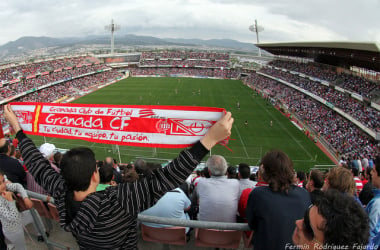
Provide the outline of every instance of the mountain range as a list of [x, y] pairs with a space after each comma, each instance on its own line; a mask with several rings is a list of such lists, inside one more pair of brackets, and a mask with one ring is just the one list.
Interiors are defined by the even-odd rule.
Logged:
[[[38, 55], [38, 53], [43, 53], [40, 51], [44, 49], [44, 53], [49, 53], [53, 54], [60, 50], [64, 49], [69, 52], [71, 48], [78, 48], [104, 45], [104, 49], [110, 48], [110, 36], [87, 36], [85, 37], [69, 37], [63, 38], [41, 37], [22, 37], [15, 41], [12, 41], [0, 46], [0, 60], [6, 60], [7, 58], [26, 57], [33, 55]], [[210, 40], [194, 39], [187, 39], [159, 38], [148, 36], [140, 36], [129, 34], [125, 35], [115, 36], [114, 45], [115, 43], [115, 48], [132, 47], [144, 46], [145, 47], [159, 47], [163, 46], [174, 47], [198, 47], [204, 49], [219, 49], [240, 51], [244, 51], [249, 53], [256, 52], [257, 48], [254, 44], [245, 43], [230, 39], [214, 39]]]

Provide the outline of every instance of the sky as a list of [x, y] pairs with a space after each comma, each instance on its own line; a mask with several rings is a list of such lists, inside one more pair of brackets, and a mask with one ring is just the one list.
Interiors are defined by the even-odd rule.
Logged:
[[261, 43], [282, 42], [328, 41], [374, 42], [380, 43], [380, 0], [230, 0], [92, 0], [0, 0], [0, 46], [24, 36], [73, 37], [79, 37], [87, 35], [105, 35], [110, 34], [105, 28], [112, 20], [120, 26], [120, 30], [115, 32], [115, 36], [126, 34], [144, 35], [162, 38], [233, 39], [243, 42], [256, 43], [256, 34], [248, 29], [256, 21], [264, 30], [258, 34]]

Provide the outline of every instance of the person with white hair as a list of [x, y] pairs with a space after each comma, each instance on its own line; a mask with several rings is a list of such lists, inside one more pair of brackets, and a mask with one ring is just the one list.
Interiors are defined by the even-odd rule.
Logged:
[[195, 189], [195, 193], [199, 206], [199, 211], [198, 220], [221, 222], [236, 222], [236, 218], [240, 187], [238, 179], [228, 179], [226, 175], [228, 166], [224, 157], [219, 155], [213, 155], [208, 159], [206, 164], [210, 173], [211, 177], [201, 179]]

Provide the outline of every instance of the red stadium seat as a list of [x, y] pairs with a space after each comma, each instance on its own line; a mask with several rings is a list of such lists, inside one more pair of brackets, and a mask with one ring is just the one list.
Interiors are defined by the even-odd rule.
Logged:
[[186, 244], [186, 228], [184, 227], [173, 227], [159, 228], [147, 226], [143, 224], [141, 224], [141, 233], [143, 240], [148, 241], [161, 243], [165, 244], [184, 245]]
[[197, 228], [195, 231], [195, 245], [200, 247], [204, 247], [227, 248], [239, 248], [240, 243], [242, 236], [242, 231], [230, 230], [221, 230], [209, 229]]
[[35, 210], [36, 209], [40, 216], [45, 218], [52, 219], [52, 217], [48, 209], [42, 201], [38, 199], [32, 198], [30, 198], [34, 205]]
[[242, 235], [243, 235], [243, 240], [245, 248], [251, 248], [252, 250], [253, 246], [252, 243], [253, 231], [244, 231]]
[[55, 221], [59, 222], [59, 216], [58, 211], [55, 205], [54, 205], [50, 203], [48, 203], [48, 207], [49, 207], [50, 214], [54, 220], [57, 220]]

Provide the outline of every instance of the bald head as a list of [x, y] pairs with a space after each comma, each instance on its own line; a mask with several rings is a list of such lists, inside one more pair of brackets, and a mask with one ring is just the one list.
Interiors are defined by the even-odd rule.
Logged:
[[106, 157], [105, 159], [105, 163], [108, 164], [114, 165], [113, 164], [114, 162], [112, 157]]

